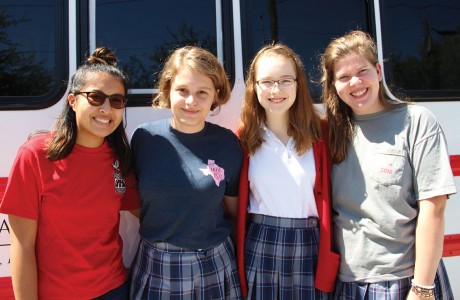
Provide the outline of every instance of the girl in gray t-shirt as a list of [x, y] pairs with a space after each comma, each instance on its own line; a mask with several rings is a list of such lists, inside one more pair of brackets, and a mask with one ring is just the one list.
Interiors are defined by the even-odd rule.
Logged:
[[382, 69], [377, 57], [376, 45], [369, 35], [360, 31], [354, 31], [331, 41], [322, 57], [323, 83], [323, 95], [330, 127], [330, 146], [333, 163], [331, 175], [336, 244], [342, 258], [338, 279], [336, 283], [335, 299], [403, 299], [414, 299], [418, 296], [441, 299], [453, 299], [452, 293], [445, 269], [441, 259], [444, 233], [444, 212], [448, 195], [456, 193], [445, 140], [442, 130], [431, 112], [424, 108], [398, 101], [391, 100], [384, 90], [382, 80], [383, 76]]

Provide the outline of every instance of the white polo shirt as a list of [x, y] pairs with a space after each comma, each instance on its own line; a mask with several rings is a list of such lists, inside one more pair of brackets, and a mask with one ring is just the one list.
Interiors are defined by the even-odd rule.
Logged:
[[261, 214], [271, 216], [289, 218], [305, 218], [313, 216], [318, 218], [318, 214], [313, 191], [316, 175], [314, 157], [312, 147], [300, 157], [295, 150], [295, 141], [291, 137], [286, 146], [278, 139], [274, 133], [264, 126], [262, 137], [264, 141], [261, 146], [254, 155], [250, 156], [249, 173], [250, 189], [248, 213]]

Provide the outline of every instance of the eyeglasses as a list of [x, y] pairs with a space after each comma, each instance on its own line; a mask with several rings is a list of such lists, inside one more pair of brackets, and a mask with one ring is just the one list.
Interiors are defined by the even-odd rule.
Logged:
[[75, 92], [72, 94], [77, 95], [82, 94], [86, 95], [87, 100], [90, 105], [95, 106], [102, 106], [108, 97], [109, 101], [111, 107], [117, 109], [121, 109], [125, 107], [126, 105], [127, 100], [125, 96], [120, 94], [108, 95], [105, 94], [101, 92]]
[[296, 80], [295, 78], [283, 78], [285, 79], [273, 80], [260, 80], [255, 82], [259, 85], [260, 89], [267, 90], [271, 89], [275, 86], [275, 82], [278, 86], [278, 88], [281, 88], [286, 89], [292, 87]]

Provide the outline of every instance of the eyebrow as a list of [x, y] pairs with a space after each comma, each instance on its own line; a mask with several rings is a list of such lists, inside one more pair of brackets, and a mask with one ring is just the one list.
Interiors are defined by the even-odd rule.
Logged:
[[[283, 79], [287, 79], [287, 78], [291, 79], [295, 79], [296, 78], [295, 75], [283, 75], [277, 78]], [[261, 77], [263, 78], [259, 79], [260, 80], [273, 80], [273, 77]]]

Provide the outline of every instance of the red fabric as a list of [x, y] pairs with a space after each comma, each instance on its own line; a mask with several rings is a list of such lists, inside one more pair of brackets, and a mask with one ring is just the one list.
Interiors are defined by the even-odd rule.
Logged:
[[119, 235], [119, 211], [123, 208], [134, 209], [139, 207], [139, 197], [135, 181], [133, 177], [126, 180], [127, 187], [124, 197], [122, 180], [114, 162], [113, 152], [107, 144], [97, 148], [86, 148], [76, 145], [69, 156], [63, 160], [52, 162], [47, 159], [43, 150], [47, 136], [43, 135], [29, 140], [20, 148], [9, 177], [9, 181], [0, 208], [0, 212], [38, 221], [38, 227], [36, 241], [36, 254], [38, 274], [39, 299], [88, 299], [97, 297], [122, 284], [126, 278], [125, 269], [122, 259], [122, 241]]
[[[330, 175], [331, 163], [326, 145], [323, 141], [318, 141], [313, 144], [314, 155], [316, 170], [316, 177], [314, 189], [314, 193], [320, 222], [320, 235], [318, 263], [315, 278], [315, 288], [328, 292], [333, 292], [335, 282], [339, 267], [340, 257], [338, 254], [332, 251], [332, 236], [333, 232], [331, 216], [330, 185]], [[240, 178], [240, 184], [238, 210], [237, 237], [237, 257], [239, 277], [243, 296], [247, 297], [247, 284], [244, 265], [244, 244], [246, 231], [247, 215], [247, 210], [249, 198], [249, 183], [248, 179], [249, 155], [246, 153], [244, 157]], [[324, 140], [327, 140], [327, 129], [323, 123]]]

